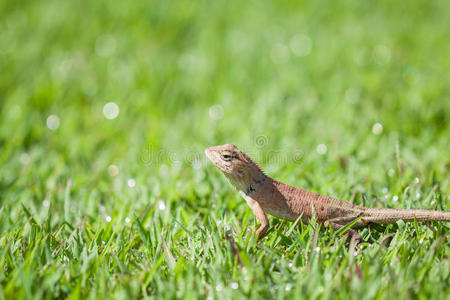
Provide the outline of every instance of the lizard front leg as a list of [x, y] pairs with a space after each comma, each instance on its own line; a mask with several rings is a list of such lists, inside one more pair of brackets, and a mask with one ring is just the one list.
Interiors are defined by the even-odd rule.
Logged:
[[257, 229], [256, 234], [258, 237], [258, 239], [262, 238], [266, 232], [269, 227], [269, 222], [267, 217], [265, 213], [258, 202], [254, 200], [247, 196], [246, 195], [245, 199], [247, 203], [252, 210], [256, 218], [261, 224], [259, 228]]

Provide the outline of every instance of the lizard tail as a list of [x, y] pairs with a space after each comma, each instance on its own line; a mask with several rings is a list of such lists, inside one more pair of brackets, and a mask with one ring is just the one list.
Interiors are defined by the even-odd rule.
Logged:
[[450, 212], [443, 211], [425, 210], [401, 209], [372, 208], [369, 208], [364, 211], [362, 219], [368, 222], [383, 224], [389, 224], [394, 223], [399, 220], [402, 220], [406, 222], [415, 221], [413, 220], [422, 221], [437, 221], [450, 222]]

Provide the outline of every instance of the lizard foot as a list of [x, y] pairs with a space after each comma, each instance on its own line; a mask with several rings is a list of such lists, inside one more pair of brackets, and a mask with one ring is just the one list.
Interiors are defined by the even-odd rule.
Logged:
[[[353, 244], [357, 244], [361, 242], [362, 241], [362, 237], [359, 233], [354, 230], [350, 228], [346, 231], [345, 235], [348, 239], [348, 236], [351, 240], [350, 243]], [[325, 221], [324, 224], [325, 228], [329, 228], [331, 224], [331, 226], [335, 229], [338, 230], [346, 226], [344, 225], [343, 225], [329, 221]]]
[[262, 238], [264, 236], [267, 231], [269, 227], [269, 224], [267, 223], [263, 223], [265, 224], [261, 224], [261, 226], [257, 229], [256, 234], [258, 238], [258, 240]]

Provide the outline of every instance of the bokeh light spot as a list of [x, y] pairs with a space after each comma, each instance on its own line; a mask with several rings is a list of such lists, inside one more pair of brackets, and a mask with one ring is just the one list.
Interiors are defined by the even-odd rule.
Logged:
[[382, 124], [378, 123], [375, 123], [372, 127], [372, 133], [376, 135], [378, 135], [382, 133], [383, 129], [383, 128]]
[[164, 202], [163, 201], [159, 201], [158, 204], [159, 211], [160, 210], [165, 210], [166, 207]]
[[295, 56], [300, 56], [300, 57], [309, 55], [311, 53], [312, 47], [312, 41], [309, 36], [308, 36], [304, 34], [299, 34], [292, 37], [292, 38], [290, 42], [290, 48], [292, 52]]
[[385, 65], [389, 63], [391, 59], [391, 52], [389, 48], [387, 46], [383, 45], [377, 45], [374, 50], [373, 56], [375, 63], [381, 66]]
[[209, 109], [209, 115], [211, 119], [216, 121], [222, 119], [224, 114], [223, 108], [222, 105], [218, 104], [214, 104], [216, 105], [212, 105]]
[[60, 124], [60, 120], [58, 116], [56, 115], [49, 115], [46, 121], [47, 127], [51, 130], [55, 130], [59, 128]]
[[115, 119], [119, 114], [119, 107], [116, 103], [112, 102], [109, 102], [105, 104], [103, 108], [103, 112], [104, 116], [108, 119]]
[[416, 68], [412, 67], [406, 67], [404, 71], [403, 72], [402, 77], [405, 82], [410, 85], [412, 85], [416, 84], [419, 80], [420, 74], [418, 70]]
[[319, 144], [316, 149], [317, 153], [321, 155], [325, 155], [327, 152], [327, 146], [324, 144]]
[[136, 186], [136, 183], [135, 179], [131, 178], [129, 179], [128, 179], [127, 183], [128, 187], [133, 188]]
[[108, 168], [108, 172], [110, 176], [115, 176], [119, 174], [119, 168], [115, 165], [110, 165]]

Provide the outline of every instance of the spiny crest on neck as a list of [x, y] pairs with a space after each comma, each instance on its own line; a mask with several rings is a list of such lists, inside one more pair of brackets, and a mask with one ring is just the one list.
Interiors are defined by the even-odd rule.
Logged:
[[263, 172], [262, 168], [260, 167], [258, 163], [254, 162], [248, 155], [241, 151], [239, 151], [243, 157], [246, 162], [250, 165], [252, 165], [256, 167], [256, 168], [262, 172]]

